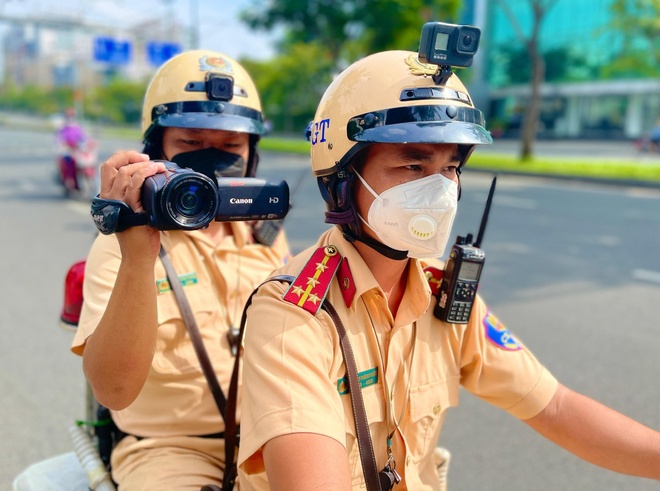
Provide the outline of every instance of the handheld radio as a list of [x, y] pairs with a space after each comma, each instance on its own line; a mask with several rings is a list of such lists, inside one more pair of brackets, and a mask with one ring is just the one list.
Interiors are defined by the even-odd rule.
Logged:
[[476, 242], [472, 243], [472, 233], [464, 237], [458, 236], [452, 248], [448, 259], [434, 312], [435, 317], [446, 322], [464, 324], [468, 322], [477, 291], [481, 273], [485, 259], [485, 253], [480, 247], [485, 231], [496, 183], [496, 176], [492, 181]]

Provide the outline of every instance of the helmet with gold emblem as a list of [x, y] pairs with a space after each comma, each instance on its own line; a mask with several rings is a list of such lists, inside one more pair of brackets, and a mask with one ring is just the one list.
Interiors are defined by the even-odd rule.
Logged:
[[319, 181], [319, 187], [327, 205], [326, 222], [342, 225], [344, 233], [354, 237], [359, 235], [360, 224], [353, 206], [351, 192], [353, 177], [351, 164], [360, 151], [374, 143], [457, 143], [463, 166], [476, 145], [492, 143], [492, 139], [485, 127], [484, 115], [476, 108], [467, 90], [456, 74], [452, 74], [438, 85], [434, 78], [439, 66], [420, 62], [417, 53], [406, 51], [387, 51], [368, 56], [354, 63], [336, 77], [321, 99], [314, 118], [308, 129], [308, 137], [311, 143], [311, 158], [312, 168]]
[[492, 139], [486, 128], [483, 115], [474, 105], [469, 93], [455, 73], [442, 86], [436, 85], [432, 76], [438, 69], [437, 65], [420, 63], [417, 53], [405, 51], [387, 51], [365, 57], [350, 66], [336, 78], [323, 95], [309, 129], [310, 134], [312, 165], [315, 175], [321, 176], [337, 172], [361, 148], [370, 143], [455, 143], [464, 147], [462, 154], [464, 162], [475, 145], [491, 143]]
[[248, 133], [250, 137], [250, 152], [247, 175], [254, 175], [257, 160], [256, 143], [265, 130], [260, 98], [254, 83], [247, 71], [235, 60], [218, 52], [202, 50], [193, 50], [176, 55], [161, 66], [151, 80], [145, 94], [142, 112], [142, 128], [146, 152], [153, 158], [162, 158], [158, 153], [161, 144], [163, 128], [169, 127], [211, 129]]

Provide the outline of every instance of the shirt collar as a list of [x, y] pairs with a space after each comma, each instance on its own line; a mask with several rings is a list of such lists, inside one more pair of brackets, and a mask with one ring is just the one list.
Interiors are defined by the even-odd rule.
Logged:
[[[319, 241], [318, 246], [332, 245], [336, 246], [341, 254], [348, 263], [356, 290], [351, 307], [352, 308], [361, 295], [374, 289], [380, 288], [372, 273], [353, 244], [346, 240], [338, 227], [333, 226], [329, 231], [322, 235]], [[410, 259], [410, 264], [406, 289], [397, 317], [397, 325], [400, 320], [406, 323], [410, 323], [419, 318], [427, 310], [431, 296], [431, 291], [421, 263], [416, 259]]]

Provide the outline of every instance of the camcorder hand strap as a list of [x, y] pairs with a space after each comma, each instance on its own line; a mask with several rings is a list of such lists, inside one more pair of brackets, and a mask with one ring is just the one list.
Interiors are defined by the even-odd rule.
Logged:
[[223, 419], [225, 418], [227, 403], [206, 350], [192, 311], [188, 302], [177, 274], [164, 248], [161, 243], [159, 255], [167, 273], [168, 280], [177, 300], [179, 308], [181, 312], [196, 353], [209, 386], [217, 406]]
[[[326, 298], [322, 303], [321, 308], [329, 314], [339, 334], [340, 344], [347, 371], [347, 383], [351, 399], [358, 444], [363, 473], [368, 491], [381, 491], [380, 480], [371, 438], [368, 421], [360, 386], [355, 358], [349, 341], [347, 332], [339, 315], [333, 305]], [[227, 414], [225, 418], [225, 461], [226, 465], [223, 482], [223, 491], [232, 491], [236, 479], [237, 468], [234, 462], [234, 453], [239, 444], [239, 434], [236, 422], [236, 409], [238, 390], [238, 380], [240, 360], [240, 351], [236, 357], [228, 394]], [[297, 278], [293, 276], [279, 275], [270, 278], [257, 287], [252, 293], [244, 306], [238, 339], [242, 342], [246, 323], [247, 311], [255, 294], [262, 285], [270, 281], [280, 281], [291, 283]]]

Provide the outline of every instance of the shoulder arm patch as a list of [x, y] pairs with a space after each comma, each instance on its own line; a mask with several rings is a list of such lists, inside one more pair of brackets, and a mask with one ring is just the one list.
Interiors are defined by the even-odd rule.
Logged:
[[342, 262], [342, 257], [335, 246], [329, 245], [324, 247], [320, 247], [315, 251], [302, 270], [284, 294], [283, 299], [288, 302], [296, 305], [300, 307], [314, 315], [319, 311], [341, 262]]

